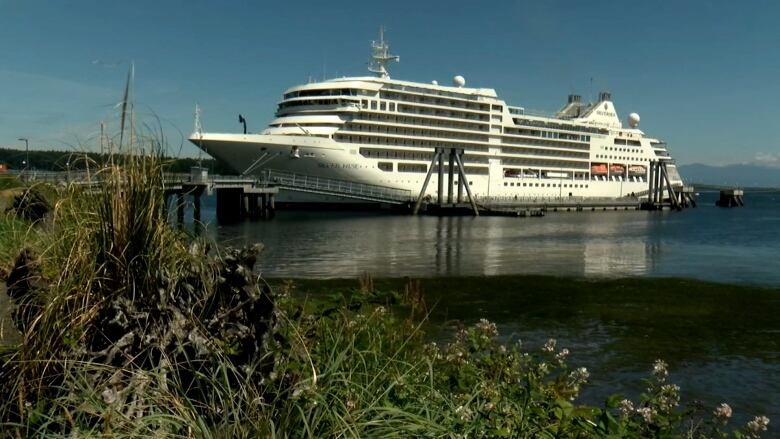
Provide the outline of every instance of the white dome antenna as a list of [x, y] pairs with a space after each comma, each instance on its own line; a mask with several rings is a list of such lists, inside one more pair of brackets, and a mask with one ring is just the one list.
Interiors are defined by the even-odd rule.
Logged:
[[438, 85], [438, 81], [436, 80], [432, 80], [431, 83], [433, 85]]
[[466, 82], [464, 77], [460, 75], [456, 75], [453, 79], [452, 81], [454, 86], [460, 88], [464, 86]]
[[636, 113], [630, 113], [628, 117], [628, 123], [631, 128], [636, 128], [639, 124], [640, 120], [640, 116]]

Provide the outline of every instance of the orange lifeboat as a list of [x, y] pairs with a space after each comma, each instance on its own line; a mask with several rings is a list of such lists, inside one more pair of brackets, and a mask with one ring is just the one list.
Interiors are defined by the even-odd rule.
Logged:
[[593, 163], [591, 167], [591, 174], [594, 175], [605, 175], [608, 173], [607, 166], [606, 164], [597, 164]]
[[634, 175], [645, 175], [646, 173], [646, 169], [644, 166], [638, 165], [630, 165], [628, 169], [629, 174]]
[[613, 164], [609, 167], [611, 175], [612, 174], [624, 174], [625, 170], [625, 166], [617, 164]]

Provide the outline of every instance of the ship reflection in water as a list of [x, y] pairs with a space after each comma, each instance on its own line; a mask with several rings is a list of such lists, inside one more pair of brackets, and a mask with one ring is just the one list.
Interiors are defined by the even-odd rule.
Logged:
[[761, 199], [752, 199], [752, 207], [725, 212], [702, 202], [700, 208], [679, 212], [603, 212], [551, 213], [542, 218], [468, 217], [418, 217], [363, 213], [281, 211], [274, 220], [249, 222], [228, 226], [208, 226], [219, 242], [238, 244], [261, 242], [267, 247], [256, 267], [268, 277], [354, 277], [367, 272], [376, 277], [498, 275], [527, 274], [598, 277], [665, 276], [697, 278], [717, 281], [780, 285], [780, 263], [775, 256], [780, 249], [780, 208], [761, 204]]
[[647, 214], [639, 212], [561, 214], [544, 218], [458, 217], [419, 217], [334, 213], [281, 212], [274, 221], [247, 223], [218, 228], [218, 240], [236, 243], [264, 242], [266, 249], [257, 266], [266, 276], [299, 277], [353, 277], [366, 272], [378, 277], [543, 274], [575, 276], [638, 276], [647, 274], [652, 244], [646, 243]]

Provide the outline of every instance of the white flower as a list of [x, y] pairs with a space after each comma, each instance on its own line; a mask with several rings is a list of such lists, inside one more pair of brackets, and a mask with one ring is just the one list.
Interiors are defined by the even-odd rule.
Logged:
[[543, 351], [551, 353], [554, 352], [555, 348], [557, 342], [556, 339], [550, 338], [545, 344], [542, 349]]
[[626, 417], [630, 416], [635, 411], [633, 403], [629, 400], [625, 399], [620, 402], [620, 411], [623, 416]]
[[568, 349], [564, 348], [557, 354], [556, 355], [556, 359], [559, 363], [563, 363], [570, 353]]
[[471, 420], [473, 416], [473, 412], [468, 407], [464, 406], [460, 406], [456, 408], [455, 413], [459, 415], [460, 419], [463, 421], [469, 421]]
[[732, 415], [732, 409], [729, 405], [725, 403], [721, 403], [713, 412], [714, 416], [720, 420], [725, 423]]
[[103, 399], [106, 404], [112, 404], [117, 401], [117, 394], [113, 390], [109, 388], [105, 388], [101, 395]]
[[660, 409], [667, 412], [671, 410], [675, 407], [679, 405], [680, 397], [679, 393], [680, 389], [678, 385], [672, 384], [667, 384], [662, 386], [660, 390], [659, 400], [658, 404]]
[[645, 423], [649, 424], [653, 422], [653, 417], [657, 414], [655, 410], [649, 407], [644, 407], [636, 409], [636, 413], [640, 415], [643, 419]]
[[581, 367], [570, 373], [569, 377], [572, 382], [576, 384], [582, 384], [586, 382], [589, 377], [589, 372], [585, 367]]
[[498, 335], [497, 327], [496, 327], [495, 323], [490, 322], [483, 318], [476, 324], [476, 328], [484, 335], [490, 337], [494, 337]]
[[663, 360], [657, 359], [653, 366], [653, 374], [656, 378], [659, 383], [665, 381], [668, 376], [668, 365]]
[[748, 437], [753, 438], [759, 438], [761, 433], [766, 431], [770, 420], [765, 416], [757, 416], [747, 424], [747, 429]]

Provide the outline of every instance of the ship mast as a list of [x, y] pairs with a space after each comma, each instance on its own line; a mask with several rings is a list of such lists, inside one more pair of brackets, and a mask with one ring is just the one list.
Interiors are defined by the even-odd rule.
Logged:
[[387, 70], [387, 64], [391, 61], [401, 61], [399, 56], [389, 54], [389, 45], [385, 42], [383, 37], [384, 31], [383, 27], [380, 27], [380, 41], [372, 41], [371, 48], [371, 56], [368, 67], [368, 70], [381, 78], [388, 78], [389, 74]]

